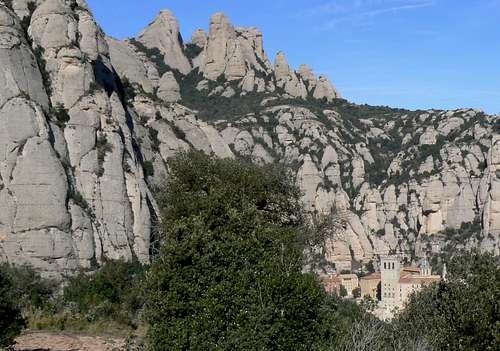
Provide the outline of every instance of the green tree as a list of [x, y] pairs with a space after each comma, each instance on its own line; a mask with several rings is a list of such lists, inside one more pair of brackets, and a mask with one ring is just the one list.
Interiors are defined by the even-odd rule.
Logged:
[[340, 288], [340, 297], [346, 297], [348, 294], [348, 292], [346, 288], [344, 287], [346, 286], [341, 285]]
[[249, 162], [239, 160], [219, 159], [194, 151], [179, 154], [169, 162], [171, 174], [158, 199], [163, 213], [159, 230], [162, 242], [161, 255], [157, 257], [147, 275], [146, 321], [150, 324], [147, 336], [151, 350], [310, 350], [319, 336], [322, 312], [322, 303], [326, 295], [315, 277], [301, 272], [303, 245], [300, 194], [286, 168], [279, 166], [257, 166]]
[[500, 345], [500, 259], [490, 254], [474, 251], [453, 257], [448, 263], [449, 271], [446, 280], [427, 288], [412, 296], [407, 306], [400, 314], [394, 322], [396, 334], [394, 339], [405, 339], [417, 333], [424, 335], [429, 343], [437, 350], [498, 350]]
[[[351, 340], [350, 336], [353, 328], [359, 321], [370, 318], [370, 315], [364, 310], [362, 306], [351, 300], [346, 300], [334, 295], [330, 295], [324, 302], [322, 306], [321, 333], [317, 343], [312, 350], [325, 351], [336, 351], [343, 350], [344, 346]], [[347, 347], [346, 350], [352, 350]]]
[[3, 265], [0, 269], [0, 347], [12, 345], [16, 336], [20, 334], [25, 325], [25, 322], [21, 314], [21, 310], [16, 303], [16, 296], [13, 284]]
[[352, 293], [353, 297], [357, 298], [361, 297], [361, 291], [360, 287], [355, 287], [357, 288], [353, 289]]
[[372, 260], [370, 260], [366, 265], [366, 270], [370, 273], [374, 273], [375, 271], [374, 265]]

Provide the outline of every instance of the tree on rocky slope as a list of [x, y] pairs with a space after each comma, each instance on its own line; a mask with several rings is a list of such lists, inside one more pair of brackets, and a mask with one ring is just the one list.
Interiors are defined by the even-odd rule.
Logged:
[[16, 299], [19, 297], [14, 293], [13, 284], [10, 278], [2, 267], [0, 267], [0, 347], [12, 345], [16, 336], [20, 333], [23, 328], [25, 323], [20, 310], [16, 304]]
[[170, 162], [171, 176], [159, 197], [163, 218], [161, 226], [162, 253], [155, 261], [147, 275], [146, 319], [149, 324], [148, 341], [152, 350], [309, 350], [318, 337], [324, 291], [314, 276], [301, 273], [303, 244], [300, 194], [285, 168], [273, 166], [257, 166], [249, 162], [215, 158], [193, 151], [180, 154]]

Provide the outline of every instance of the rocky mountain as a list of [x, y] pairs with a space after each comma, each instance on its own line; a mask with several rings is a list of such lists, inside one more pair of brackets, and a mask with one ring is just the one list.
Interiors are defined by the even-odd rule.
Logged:
[[342, 217], [342, 229], [325, 236], [324, 244], [316, 249], [326, 263], [334, 263], [339, 270], [366, 263], [393, 250], [404, 250], [413, 259], [453, 243], [458, 247], [477, 246], [499, 253], [500, 223], [500, 126], [497, 118], [475, 109], [414, 111], [354, 104], [344, 100], [325, 75], [317, 77], [306, 64], [294, 70], [280, 51], [272, 64], [264, 51], [262, 33], [254, 28], [235, 28], [224, 14], [215, 14], [210, 20], [208, 33], [198, 28], [189, 42], [183, 42], [175, 16], [164, 10], [138, 37], [120, 41], [104, 35], [84, 0], [1, 0], [0, 11], [0, 260], [20, 264], [30, 264], [48, 276], [68, 275], [80, 268], [91, 269], [106, 259], [124, 258], [148, 262], [155, 247], [154, 225], [158, 216], [153, 192], [168, 174], [165, 161], [179, 150], [193, 148], [222, 157], [248, 157], [260, 163], [286, 161], [292, 166], [304, 195], [304, 204], [309, 212]]

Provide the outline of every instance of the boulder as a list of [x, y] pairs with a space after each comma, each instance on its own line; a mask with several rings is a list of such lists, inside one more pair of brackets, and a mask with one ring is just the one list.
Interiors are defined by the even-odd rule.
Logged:
[[307, 90], [302, 80], [300, 80], [294, 71], [290, 67], [284, 53], [283, 52], [279, 52], [276, 57], [275, 64], [275, 71], [276, 83], [278, 87], [283, 89], [285, 93], [293, 97], [298, 97], [304, 99], [307, 97]]
[[308, 65], [304, 64], [303, 64], [299, 66], [299, 75], [302, 80], [306, 83], [308, 92], [313, 92], [318, 82], [318, 81], [315, 75], [312, 70]]
[[[258, 30], [254, 28], [235, 28], [230, 22], [227, 16], [221, 13], [216, 13], [211, 17], [209, 34], [204, 46], [204, 50], [194, 61], [194, 66], [199, 68], [206, 78], [210, 80], [215, 80], [222, 75], [229, 81], [240, 80], [244, 78], [250, 70], [255, 70], [263, 72], [267, 74], [270, 70], [270, 64], [263, 48], [262, 33]], [[202, 43], [200, 34], [198, 34], [197, 42]]]
[[181, 98], [179, 85], [173, 73], [174, 72], [166, 72], [160, 80], [157, 94], [159, 98], [168, 103], [178, 102]]
[[148, 93], [153, 93], [153, 85], [148, 76], [148, 70], [146, 66], [132, 48], [124, 41], [117, 40], [110, 37], [106, 37], [106, 40], [109, 46], [111, 62], [114, 68], [122, 79], [127, 78], [131, 83], [135, 83], [141, 86], [144, 91]]
[[337, 91], [335, 87], [334, 87], [326, 76], [319, 76], [319, 79], [314, 90], [313, 97], [316, 99], [321, 99], [325, 98], [329, 101], [332, 101], [333, 99], [340, 98], [340, 94]]
[[200, 48], [204, 48], [207, 42], [207, 35], [204, 29], [198, 29], [192, 34], [191, 43], [199, 47]]

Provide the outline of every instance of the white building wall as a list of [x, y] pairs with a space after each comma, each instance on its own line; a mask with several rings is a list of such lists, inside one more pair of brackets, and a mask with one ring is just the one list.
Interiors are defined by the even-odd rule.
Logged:
[[397, 256], [382, 256], [381, 259], [381, 293], [382, 305], [390, 310], [394, 309], [396, 307], [400, 307], [401, 296], [399, 278], [400, 280], [400, 258]]

